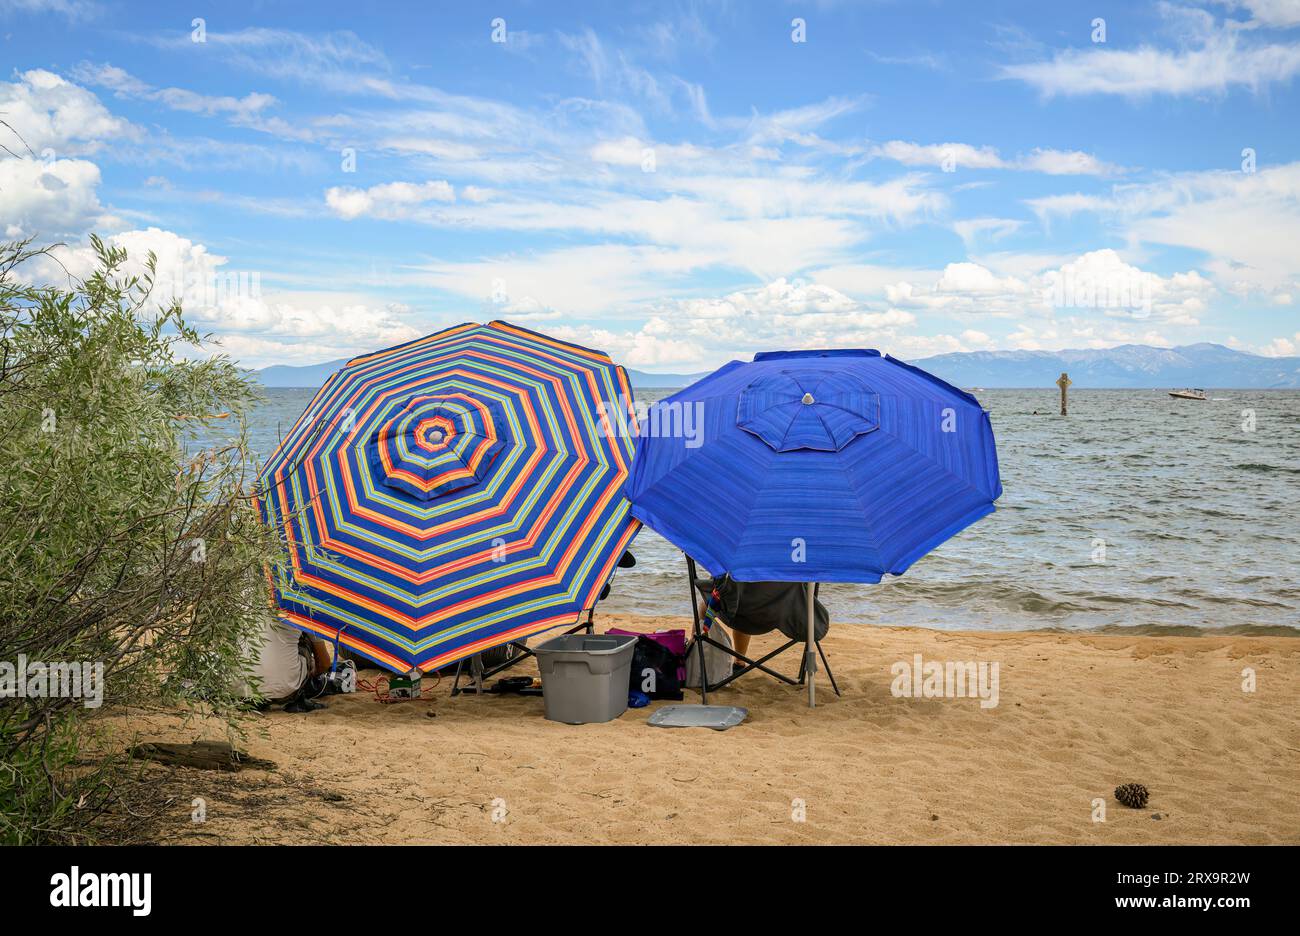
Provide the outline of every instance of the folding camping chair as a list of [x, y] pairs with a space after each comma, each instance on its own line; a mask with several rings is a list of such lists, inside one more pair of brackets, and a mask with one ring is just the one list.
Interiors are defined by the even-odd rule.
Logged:
[[[518, 640], [477, 654], [457, 662], [451, 693], [453, 697], [465, 692], [480, 694], [484, 692], [483, 684], [486, 680], [522, 662], [526, 658], [535, 655], [524, 640]], [[597, 599], [597, 603], [608, 596], [614, 579], [620, 569], [635, 567], [636, 561], [630, 550], [625, 552], [610, 574]], [[558, 636], [569, 636], [584, 631], [589, 635], [594, 634], [594, 605], [579, 614], [579, 622]], [[505, 659], [494, 664], [485, 664], [484, 656], [497, 650], [503, 651]], [[461, 686], [461, 677], [467, 667], [470, 685]]]
[[[792, 678], [769, 668], [766, 663], [793, 647], [805, 644], [807, 624], [805, 597], [802, 612], [789, 615], [788, 620], [779, 623], [755, 614], [747, 615], [748, 605], [780, 603], [786, 589], [795, 590], [790, 593], [806, 594], [803, 585], [798, 583], [730, 583], [738, 586], [736, 606], [718, 615], [710, 605], [709, 596], [716, 584], [715, 580], [700, 579], [693, 559], [688, 554], [686, 558], [691, 595], [691, 604], [694, 623], [694, 649], [698, 654], [702, 701], [706, 705], [708, 688], [719, 689], [753, 669], [757, 669], [789, 685], [804, 685], [807, 660], [802, 660], [797, 678]], [[712, 616], [736, 630], [756, 636], [778, 628], [786, 638], [786, 643], [755, 660], [741, 654], [733, 648], [710, 637], [707, 628], [703, 627], [697, 594], [704, 595], [706, 602], [706, 616]], [[735, 668], [724, 678], [710, 685], [705, 665], [704, 648], [707, 644], [746, 664], [740, 669]], [[823, 628], [814, 626], [814, 639], [819, 657], [837, 697], [840, 693], [817, 633]], [[828, 629], [829, 617], [816, 597], [820, 587], [819, 583], [814, 589], [814, 601], [819, 625], [824, 618]]]
[[[457, 662], [451, 693], [453, 697], [463, 692], [484, 693], [483, 685], [486, 680], [522, 662], [526, 657], [535, 656], [534, 651], [528, 647], [525, 641], [519, 640], [472, 656]], [[587, 635], [594, 634], [594, 607], [586, 611], [586, 621], [580, 621], [568, 630], [563, 631], [562, 635], [572, 635], [584, 630]], [[485, 666], [484, 656], [498, 649], [507, 653], [504, 661]], [[470, 684], [462, 687], [460, 683], [462, 675], [467, 666], [469, 670], [468, 677]]]

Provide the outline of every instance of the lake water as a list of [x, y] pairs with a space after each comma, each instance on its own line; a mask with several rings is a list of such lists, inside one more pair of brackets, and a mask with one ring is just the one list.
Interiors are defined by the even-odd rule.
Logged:
[[[1300, 391], [1210, 391], [1210, 402], [1175, 401], [1162, 390], [1071, 390], [1069, 417], [1052, 416], [1058, 406], [1056, 389], [992, 390], [976, 394], [992, 416], [1004, 488], [997, 511], [951, 539], [900, 576], [872, 586], [828, 585], [821, 591], [834, 620], [953, 629], [1137, 629], [1141, 632], [1223, 631], [1300, 634]], [[689, 614], [684, 558], [679, 551], [647, 527], [632, 545], [639, 565], [619, 573], [603, 611]], [[312, 390], [272, 389], [249, 423], [254, 450], [268, 455], [314, 395]], [[658, 400], [673, 391], [640, 391], [638, 400]], [[1253, 431], [1243, 428], [1253, 412]]]

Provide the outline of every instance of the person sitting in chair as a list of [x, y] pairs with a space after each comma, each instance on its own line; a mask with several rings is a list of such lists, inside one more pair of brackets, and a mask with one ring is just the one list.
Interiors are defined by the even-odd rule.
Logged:
[[[725, 574], [715, 578], [697, 581], [701, 594], [700, 616], [707, 624], [723, 623], [731, 635], [735, 654], [747, 657], [752, 637], [777, 630], [789, 641], [805, 641], [807, 628], [807, 598], [804, 584], [785, 582], [739, 582]], [[820, 600], [815, 600], [814, 638], [819, 642], [829, 630], [829, 613]], [[749, 665], [737, 658], [733, 663], [733, 672], [744, 669]]]
[[286, 712], [307, 712], [325, 708], [323, 704], [313, 701], [321, 686], [317, 678], [328, 672], [332, 665], [332, 652], [330, 644], [267, 616], [262, 622], [251, 683], [246, 682], [240, 688], [240, 695], [250, 699], [256, 694], [262, 698], [261, 708], [280, 703]]

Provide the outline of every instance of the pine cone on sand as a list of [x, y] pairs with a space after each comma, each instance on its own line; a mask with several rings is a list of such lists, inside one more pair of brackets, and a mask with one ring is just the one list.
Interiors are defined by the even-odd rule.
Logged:
[[1114, 792], [1116, 800], [1129, 808], [1138, 809], [1144, 808], [1147, 804], [1149, 799], [1149, 792], [1145, 786], [1135, 783], [1126, 783], [1117, 787]]

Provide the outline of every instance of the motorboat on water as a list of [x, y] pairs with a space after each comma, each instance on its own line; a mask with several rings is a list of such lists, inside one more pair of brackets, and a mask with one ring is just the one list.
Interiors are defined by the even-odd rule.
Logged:
[[1204, 390], [1199, 388], [1194, 389], [1185, 389], [1174, 391], [1170, 391], [1169, 394], [1172, 398], [1206, 401], [1208, 399]]

